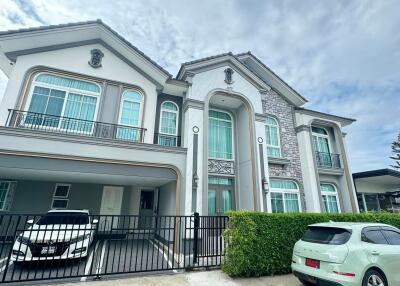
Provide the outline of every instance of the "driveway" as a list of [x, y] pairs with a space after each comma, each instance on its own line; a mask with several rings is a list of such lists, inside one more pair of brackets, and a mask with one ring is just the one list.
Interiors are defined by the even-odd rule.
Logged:
[[145, 276], [126, 276], [122, 278], [115, 279], [105, 277], [100, 281], [93, 281], [88, 279], [87, 282], [81, 283], [70, 283], [62, 284], [55, 282], [51, 286], [61, 285], [66, 286], [146, 286], [226, 286], [303, 286], [293, 275], [269, 276], [254, 278], [247, 278], [233, 279], [228, 276], [218, 269], [214, 271], [205, 271], [183, 272], [176, 274], [151, 275]]
[[[108, 273], [135, 272], [141, 272], [153, 269], [166, 270], [171, 269], [173, 263], [171, 254], [167, 251], [163, 251], [161, 247], [151, 240], [145, 239], [141, 240], [104, 240], [98, 241], [92, 245], [87, 258], [79, 260], [47, 261], [29, 263], [22, 265], [16, 265], [12, 261], [8, 261], [8, 253], [11, 245], [4, 246], [4, 257], [0, 257], [0, 279], [4, 279], [5, 282], [17, 281], [36, 280], [41, 283], [45, 282], [38, 279], [44, 279], [60, 277], [69, 277], [74, 281], [82, 281], [94, 279], [85, 276]], [[32, 284], [37, 282], [31, 282]]]

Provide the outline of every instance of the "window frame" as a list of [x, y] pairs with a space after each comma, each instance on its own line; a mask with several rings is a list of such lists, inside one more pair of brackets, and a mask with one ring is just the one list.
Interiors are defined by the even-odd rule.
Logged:
[[[178, 105], [175, 102], [168, 100], [164, 101], [163, 101], [160, 106], [160, 113], [159, 130], [159, 134], [175, 136], [178, 136], [179, 132], [178, 133], [179, 121], [179, 109]], [[176, 115], [176, 123], [175, 130], [176, 130], [175, 134], [167, 133], [161, 131], [162, 125], [162, 112], [164, 111], [177, 114]], [[173, 110], [163, 109], [163, 105], [166, 103], [172, 103], [178, 109], [174, 111]]]
[[[334, 196], [336, 197], [336, 201], [338, 209], [338, 213], [340, 213], [342, 212], [341, 207], [341, 203], [340, 205], [338, 190], [335, 184], [334, 183], [326, 182], [320, 182], [320, 188], [322, 204], [324, 207], [326, 213], [331, 213], [326, 210], [325, 207], [323, 200], [323, 196]], [[325, 191], [322, 190], [322, 185], [330, 185], [334, 187], [335, 192], [331, 192]]]
[[302, 211], [301, 201], [299, 185], [298, 184], [295, 180], [291, 179], [281, 178], [270, 178], [270, 183], [272, 181], [271, 180], [290, 181], [294, 183], [296, 185], [296, 189], [275, 188], [271, 187], [267, 195], [268, 197], [269, 195], [269, 200], [271, 207], [270, 209], [272, 214], [272, 198], [271, 193], [278, 193], [282, 194], [284, 212], [282, 213], [288, 213], [286, 209], [285, 200], [285, 194], [295, 194], [297, 195], [298, 205], [298, 213], [301, 213]]
[[[312, 137], [318, 137], [322, 138], [327, 139], [328, 146], [329, 152], [326, 154], [331, 154], [332, 150], [331, 145], [330, 138], [328, 130], [324, 127], [319, 126], [315, 126], [311, 125], [311, 129]], [[317, 133], [313, 131], [312, 132], [312, 127], [314, 127], [322, 129], [327, 133], [325, 134]], [[323, 152], [316, 150], [313, 141], [312, 143], [314, 151], [314, 152], [318, 152], [323, 153]]]
[[[270, 134], [269, 136], [271, 139], [271, 126], [276, 127], [277, 129], [277, 134], [278, 144], [277, 146], [269, 144], [268, 144], [267, 140], [265, 140], [267, 149], [266, 152], [267, 152], [267, 156], [273, 158], [282, 158], [283, 156], [282, 148], [281, 143], [281, 133], [279, 121], [273, 116], [269, 115], [268, 114], [267, 119], [272, 119], [275, 121], [276, 125], [268, 124], [270, 123], [265, 122], [264, 126], [265, 132], [265, 139], [267, 139], [266, 132], [266, 128], [268, 125]], [[279, 157], [269, 155], [268, 152], [268, 148], [272, 148], [279, 149]]]
[[[57, 201], [65, 201], [67, 202], [65, 208], [60, 208], [63, 209], [68, 209], [69, 202], [70, 198], [69, 197], [71, 188], [71, 184], [60, 183], [56, 183], [53, 193], [51, 207], [51, 209], [61, 209], [59, 208], [55, 208], [54, 206], [54, 202]], [[60, 186], [66, 186], [68, 187], [68, 191], [66, 196], [62, 196], [56, 195], [57, 189]]]
[[[32, 100], [35, 87], [39, 87], [46, 88], [52, 90], [57, 90], [65, 92], [65, 96], [63, 100], [63, 104], [60, 116], [59, 114], [60, 119], [56, 128], [56, 130], [65, 131], [73, 131], [77, 134], [89, 134], [93, 133], [94, 126], [92, 126], [91, 130], [87, 132], [83, 131], [77, 131], [73, 129], [61, 128], [62, 122], [62, 118], [71, 118], [69, 117], [64, 117], [66, 105], [68, 98], [69, 94], [72, 93], [84, 96], [92, 97], [96, 98], [96, 104], [95, 111], [93, 116], [93, 120], [82, 120], [85, 121], [96, 121], [97, 119], [100, 104], [99, 103], [101, 96], [103, 90], [99, 84], [93, 81], [82, 79], [76, 77], [50, 72], [39, 72], [34, 76], [30, 85], [27, 99], [24, 105], [24, 111], [28, 113], [30, 112], [29, 109]], [[78, 89], [73, 88], [69, 88], [62, 86], [40, 82], [36, 81], [38, 77], [43, 74], [57, 76], [67, 78], [73, 80], [85, 81], [86, 82], [97, 85], [99, 88], [100, 92], [94, 92]], [[28, 127], [35, 126], [37, 125], [29, 124], [23, 123]], [[48, 100], [46, 104], [46, 110], [48, 105]], [[76, 120], [81, 120], [80, 118]], [[46, 126], [43, 127], [46, 128]]]
[[[208, 128], [210, 117], [209, 112], [212, 111], [228, 114], [231, 119], [230, 121], [225, 119], [218, 119], [216, 120], [221, 120], [227, 122], [231, 122], [231, 128], [232, 132], [231, 136], [232, 144], [232, 159], [220, 158], [210, 156], [208, 150], [207, 151], [207, 155], [209, 159], [213, 159], [217, 160], [228, 161], [232, 162], [235, 161], [235, 139], [234, 141], [235, 136], [235, 132], [234, 128], [235, 128], [234, 122], [234, 118], [232, 114], [228, 111], [215, 108], [209, 108], [207, 116], [207, 126]], [[207, 138], [207, 149], [209, 148], [208, 143], [208, 139], [210, 138]], [[207, 136], [211, 136], [209, 134], [209, 129], [207, 133]], [[215, 119], [217, 118], [212, 118]]]
[[15, 181], [8, 180], [4, 180], [0, 179], [0, 182], [7, 183], [8, 183], [8, 185], [5, 196], [4, 199], [5, 197], [3, 204], [0, 209], [0, 211], [8, 211], [5, 208], [5, 207], [7, 204], [7, 198], [9, 194], [12, 184], [13, 183], [15, 183]]
[[[121, 94], [118, 118], [118, 125], [123, 126], [139, 128], [142, 128], [142, 123], [144, 95], [142, 92], [136, 89], [124, 89]], [[134, 103], [139, 103], [139, 109], [138, 122], [137, 126], [127, 124], [123, 124], [121, 123], [123, 107], [124, 105], [124, 101], [126, 101]], [[128, 98], [124, 99], [124, 94], [130, 91], [135, 92], [139, 94], [142, 98], [139, 100], [130, 99]]]

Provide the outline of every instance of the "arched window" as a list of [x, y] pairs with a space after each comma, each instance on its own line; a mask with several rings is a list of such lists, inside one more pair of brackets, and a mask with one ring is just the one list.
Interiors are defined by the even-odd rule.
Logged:
[[270, 179], [270, 191], [271, 205], [271, 209], [273, 213], [286, 212], [300, 212], [300, 199], [299, 190], [298, 186], [296, 182], [292, 180], [280, 179]]
[[313, 126], [311, 127], [312, 131], [312, 135], [313, 145], [316, 156], [318, 166], [325, 167], [331, 167], [332, 165], [332, 161], [330, 151], [329, 137], [328, 133], [325, 128]]
[[158, 140], [158, 144], [168, 146], [177, 146], [178, 136], [177, 138], [178, 133], [179, 107], [174, 103], [170, 101], [166, 101], [161, 104], [160, 116], [160, 120]]
[[125, 90], [122, 95], [121, 100], [119, 116], [119, 124], [124, 126], [118, 126], [116, 138], [131, 141], [140, 141], [142, 133], [139, 131], [140, 123], [141, 112], [143, 97], [139, 92], [132, 90]]
[[220, 111], [213, 110], [209, 110], [208, 143], [208, 154], [210, 158], [232, 160], [233, 158], [233, 135], [232, 124], [233, 126], [232, 117], [228, 113]]
[[325, 212], [330, 213], [339, 213], [340, 211], [340, 207], [338, 199], [338, 193], [336, 188], [335, 185], [328, 183], [321, 183], [320, 186], [323, 204], [324, 204]]
[[267, 151], [267, 155], [271, 157], [281, 157], [282, 155], [280, 143], [280, 137], [279, 126], [278, 122], [274, 117], [268, 116], [266, 120], [265, 129], [266, 139]]
[[41, 73], [34, 78], [27, 107], [28, 114], [25, 120], [25, 124], [50, 127], [57, 129], [71, 130], [84, 133], [91, 132], [93, 127], [93, 121], [97, 114], [98, 102], [98, 98], [101, 92], [99, 85], [91, 82], [76, 79], [47, 73]]

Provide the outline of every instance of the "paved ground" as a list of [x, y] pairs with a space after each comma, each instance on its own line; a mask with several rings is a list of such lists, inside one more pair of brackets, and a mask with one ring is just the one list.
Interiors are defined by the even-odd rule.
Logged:
[[249, 278], [233, 279], [228, 276], [219, 270], [213, 271], [182, 272], [175, 274], [163, 274], [129, 277], [130, 276], [121, 277], [117, 279], [109, 277], [99, 281], [87, 280], [86, 282], [74, 283], [66, 283], [54, 282], [54, 284], [47, 284], [53, 286], [57, 285], [70, 286], [137, 286], [218, 286], [302, 286], [293, 275], [286, 275], [269, 277]]
[[4, 251], [2, 251], [4, 257], [0, 257], [0, 279], [6, 282], [17, 281], [22, 281], [32, 279], [44, 279], [68, 276], [73, 278], [69, 279], [75, 281], [85, 280], [87, 275], [92, 275], [106, 273], [111, 273], [141, 271], [145, 271], [151, 269], [171, 269], [174, 260], [168, 249], [163, 249], [158, 243], [145, 239], [142, 240], [131, 240], [99, 241], [93, 244], [90, 250], [87, 258], [79, 260], [48, 261], [27, 263], [23, 265], [16, 265], [12, 261], [8, 261], [9, 250], [11, 245], [4, 247]]

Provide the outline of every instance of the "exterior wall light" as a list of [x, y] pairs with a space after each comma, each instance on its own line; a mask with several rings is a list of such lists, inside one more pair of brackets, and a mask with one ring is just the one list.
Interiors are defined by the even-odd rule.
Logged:
[[266, 178], [264, 177], [262, 178], [262, 182], [263, 190], [266, 192], [270, 191], [269, 190], [269, 184]]

